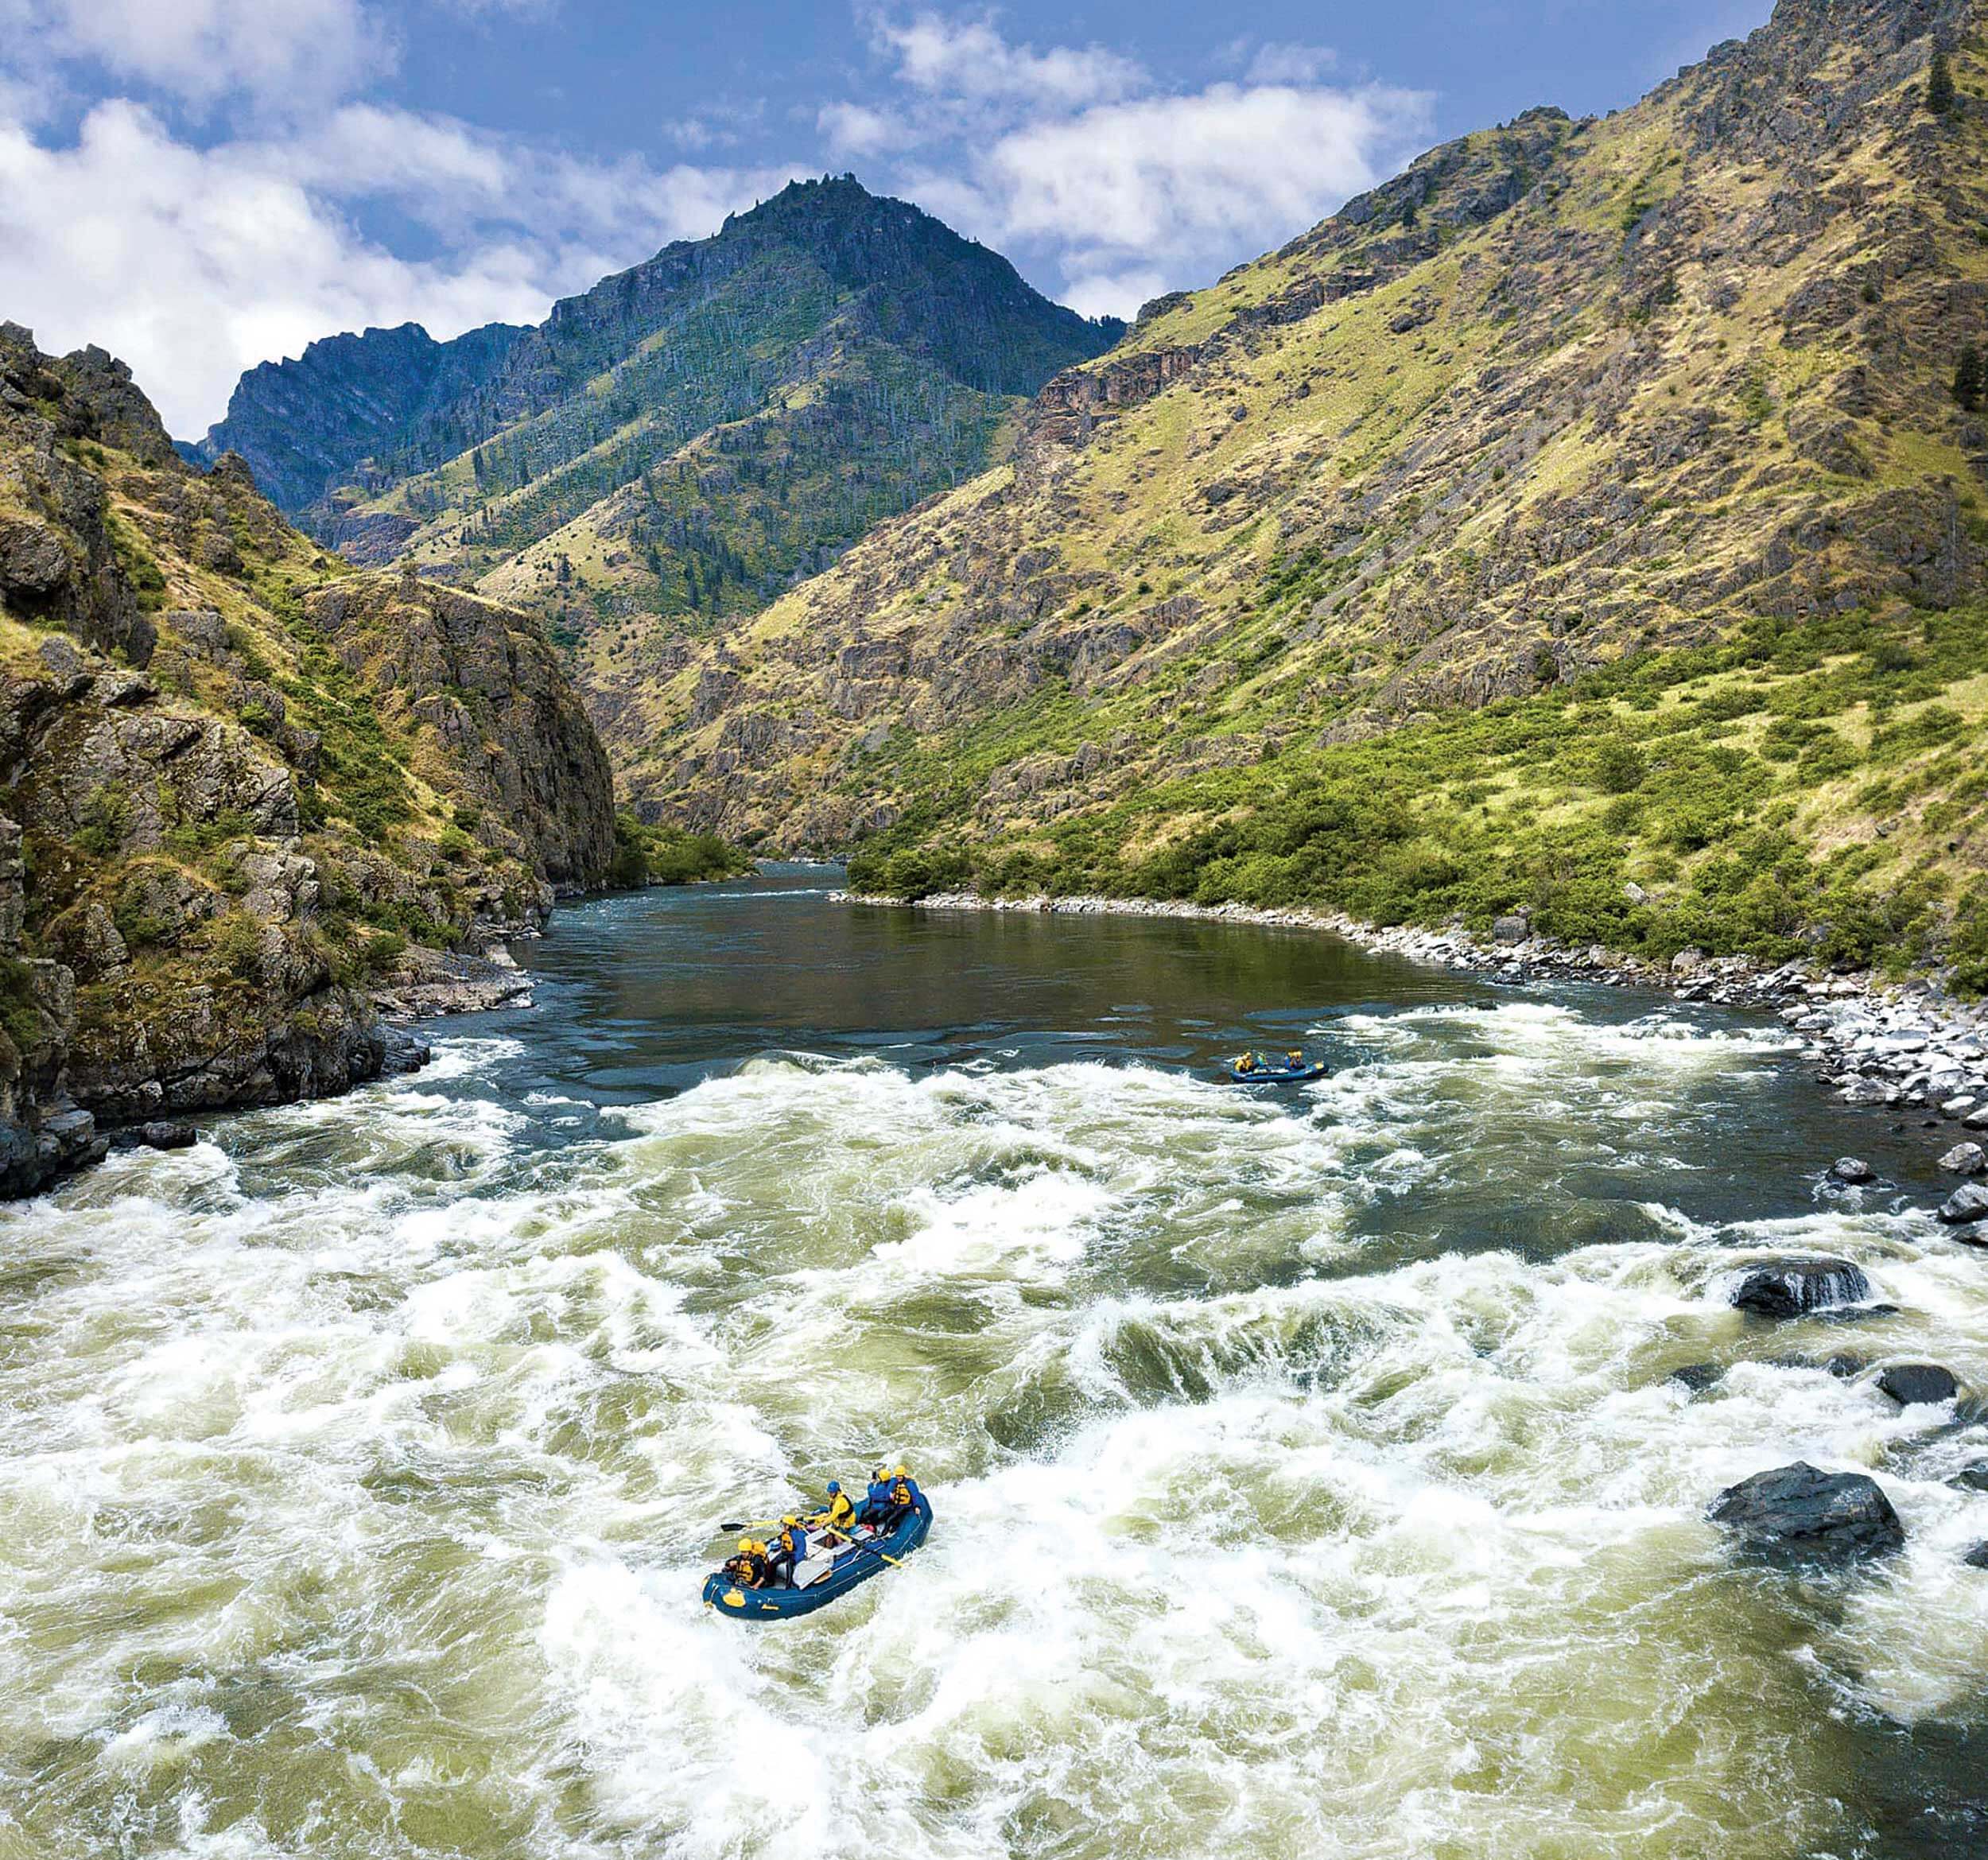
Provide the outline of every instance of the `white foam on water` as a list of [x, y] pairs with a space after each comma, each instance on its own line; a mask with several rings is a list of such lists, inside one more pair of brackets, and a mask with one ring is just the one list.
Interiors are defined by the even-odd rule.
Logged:
[[[1938, 1410], [1898, 1411], [1872, 1386], [1770, 1357], [1932, 1358], [1988, 1390], [1988, 1309], [1978, 1264], [1924, 1219], [1842, 1210], [1712, 1228], [1666, 1206], [1647, 1152], [1613, 1136], [1638, 1238], [1538, 1260], [1495, 1251], [1397, 1261], [1360, 1237], [1364, 1210], [1484, 1175], [1475, 1120], [1531, 1090], [1532, 1193], [1551, 1197], [1559, 1144], [1590, 1154], [1622, 1114], [1779, 1046], [1664, 1022], [1625, 1031], [1518, 1003], [1373, 1019], [1374, 1060], [1275, 1103], [1149, 1067], [939, 1071], [768, 1059], [627, 1116], [629, 1138], [575, 1147], [554, 1188], [518, 1173], [519, 1113], [412, 1082], [241, 1122], [219, 1148], [131, 1160], [0, 1222], [18, 1283], [0, 1357], [0, 1619], [15, 1680], [0, 1699], [0, 1804], [60, 1860], [104, 1851], [134, 1812], [157, 1854], [754, 1857], [832, 1827], [841, 1850], [915, 1844], [935, 1855], [1513, 1854], [1784, 1856], [1838, 1839], [1850, 1716], [1978, 1714], [1988, 1648], [1988, 1583], [1959, 1558], [1988, 1528], [1988, 1499], [1946, 1485], [1967, 1454]], [[751, 1633], [697, 1606], [720, 1520], [775, 1516], [879, 1455], [911, 1455], [940, 1512], [922, 1553], [807, 1622]], [[1722, 1485], [1793, 1458], [1873, 1471], [1907, 1521], [1905, 1555], [1835, 1589], [1826, 1610], [1738, 1564], [1703, 1514]], [[1735, 1261], [1791, 1251], [1852, 1258], [1900, 1317], [1752, 1332], [1722, 1295]], [[1734, 1365], [1695, 1400], [1665, 1377], [1701, 1359]], [[466, 1043], [465, 1080], [511, 1055], [503, 1043]]]

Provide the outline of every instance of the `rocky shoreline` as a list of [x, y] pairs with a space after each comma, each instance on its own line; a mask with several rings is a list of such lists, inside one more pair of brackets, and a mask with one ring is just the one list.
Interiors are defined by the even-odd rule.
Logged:
[[[1489, 942], [1460, 929], [1376, 928], [1332, 911], [1077, 896], [996, 900], [971, 893], [942, 893], [917, 901], [916, 909], [1172, 918], [1329, 932], [1365, 950], [1481, 976], [1509, 986], [1551, 980], [1665, 992], [1681, 1001], [1773, 1012], [1790, 1027], [1821, 1086], [1850, 1105], [1915, 1115], [1939, 1137], [1943, 1166], [1957, 1177], [1988, 1175], [1988, 1157], [1971, 1133], [1988, 1132], [1988, 1005], [1959, 1002], [1925, 981], [1894, 985], [1869, 973], [1836, 974], [1803, 961], [1774, 965], [1687, 950], [1662, 966], [1594, 946], [1578, 949], [1536, 934], [1524, 914], [1500, 919]], [[902, 906], [902, 900], [841, 893], [845, 903]]]

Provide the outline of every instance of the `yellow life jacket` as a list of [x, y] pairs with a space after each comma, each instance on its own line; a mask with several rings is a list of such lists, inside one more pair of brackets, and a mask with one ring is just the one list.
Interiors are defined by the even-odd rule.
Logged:
[[838, 1492], [830, 1497], [822, 1514], [831, 1526], [846, 1527], [854, 1517], [855, 1508], [845, 1493]]

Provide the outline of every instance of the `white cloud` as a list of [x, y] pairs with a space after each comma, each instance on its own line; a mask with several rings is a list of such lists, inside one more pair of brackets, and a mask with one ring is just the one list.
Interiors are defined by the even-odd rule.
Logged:
[[[90, 112], [73, 146], [48, 147], [21, 124], [0, 124], [0, 305], [56, 350], [95, 341], [126, 359], [176, 432], [192, 434], [218, 416], [240, 371], [337, 331], [417, 320], [441, 336], [492, 320], [536, 320], [553, 298], [646, 256], [666, 239], [712, 232], [725, 213], [779, 186], [785, 172], [649, 169], [632, 161], [600, 167], [505, 144], [459, 123], [369, 106], [347, 106], [305, 137], [192, 147], [140, 106], [113, 100]], [[361, 236], [347, 216], [351, 204], [382, 197], [445, 237], [441, 257], [406, 259]]]
[[918, 131], [901, 116], [893, 116], [864, 105], [845, 102], [825, 105], [817, 114], [817, 126], [831, 152], [839, 158], [862, 159], [914, 144], [920, 138]]
[[93, 64], [117, 81], [148, 86], [195, 106], [208, 106], [233, 94], [297, 107], [344, 94], [354, 85], [392, 65], [391, 40], [376, 16], [359, 0], [13, 0], [4, 15], [6, 62], [32, 70], [72, 60]]
[[1167, 274], [1151, 267], [1135, 267], [1126, 270], [1080, 274], [1069, 278], [1062, 297], [1068, 305], [1085, 316], [1117, 316], [1129, 320], [1144, 304], [1165, 293], [1171, 286]]
[[1046, 52], [1009, 44], [987, 18], [957, 21], [926, 11], [901, 24], [882, 15], [872, 17], [872, 35], [897, 56], [899, 77], [922, 91], [957, 98], [1019, 98], [1040, 107], [1068, 107], [1128, 95], [1141, 87], [1146, 78], [1140, 65], [1103, 48], [1054, 48]]
[[1375, 155], [1421, 121], [1421, 100], [1406, 92], [1220, 84], [1194, 94], [1097, 107], [1065, 120], [1031, 124], [1004, 136], [986, 154], [983, 182], [997, 197], [1003, 225], [1012, 235], [1155, 254], [1186, 253], [1217, 237], [1291, 235], [1318, 217], [1327, 205], [1375, 182]]
[[1310, 85], [1319, 82], [1338, 68], [1338, 54], [1330, 48], [1285, 43], [1271, 43], [1260, 47], [1251, 58], [1246, 72], [1247, 81], [1254, 84], [1297, 83]]
[[1403, 89], [1327, 83], [1336, 56], [1326, 47], [1238, 41], [1219, 49], [1210, 62], [1244, 72], [1241, 81], [1168, 89], [1138, 64], [1109, 50], [1012, 45], [987, 15], [957, 21], [925, 10], [905, 21], [871, 15], [872, 41], [891, 63], [896, 95], [831, 104], [820, 113], [817, 126], [837, 157], [864, 161], [868, 175], [1019, 260], [1036, 276], [1059, 275], [1063, 298], [1085, 313], [1128, 314], [1164, 289], [1198, 285], [1315, 223], [1410, 153], [1428, 127], [1428, 99]]

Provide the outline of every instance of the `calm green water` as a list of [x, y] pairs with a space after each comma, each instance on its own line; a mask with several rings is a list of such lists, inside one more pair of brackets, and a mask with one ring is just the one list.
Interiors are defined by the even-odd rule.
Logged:
[[[0, 1856], [429, 1856], [540, 1860], [761, 1855], [795, 1841], [955, 1857], [1961, 1856], [1988, 1845], [1988, 1577], [1959, 1561], [1988, 1532], [1988, 1499], [1947, 1485], [1988, 1434], [1801, 1365], [1838, 1352], [1940, 1361], [1988, 1391], [1988, 1268], [1933, 1226], [1921, 1144], [1821, 1101], [1776, 1027], [1617, 995], [1521, 993], [1367, 957], [1316, 937], [1136, 921], [922, 916], [829, 905], [825, 875], [792, 870], [744, 887], [588, 904], [532, 953], [536, 1007], [443, 1027], [437, 1068], [344, 1100], [227, 1120], [192, 1152], [124, 1158], [0, 1224]], [[779, 1511], [879, 1454], [912, 1459], [939, 1513], [929, 1548], [821, 1616], [756, 1633], [705, 1613], [697, 1596], [722, 1519]], [[1701, 1514], [1722, 1485], [1792, 1457], [1874, 1470], [1907, 1520], [1911, 1547], [1883, 1571], [1809, 1582], [1736, 1565]], [[1760, 1253], [1822, 1247], [1860, 1260], [1899, 1316], [1749, 1330], [1724, 1303], [1731, 1272]], [[1281, 1097], [1216, 1083], [1209, 1062], [1243, 1045], [1306, 1043], [1342, 1068], [1327, 1084]], [[1823, 1194], [1816, 1171], [1854, 1149], [1898, 1185], [1858, 1202]], [[1734, 1365], [1713, 1393], [1689, 1400], [1667, 1372], [1707, 1359]]]

